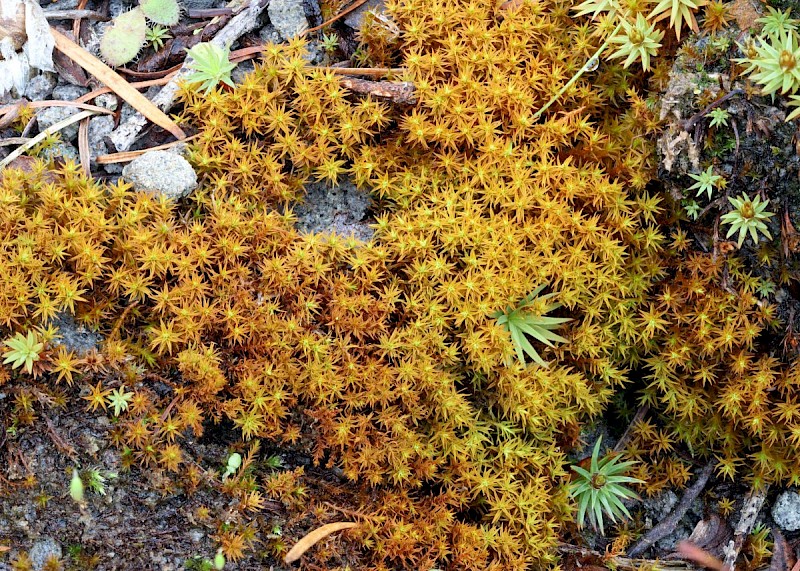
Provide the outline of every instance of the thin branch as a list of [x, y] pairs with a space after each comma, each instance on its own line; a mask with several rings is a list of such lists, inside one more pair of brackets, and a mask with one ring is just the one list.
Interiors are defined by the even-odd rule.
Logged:
[[699, 474], [694, 484], [686, 490], [683, 497], [670, 514], [654, 527], [627, 552], [630, 557], [635, 557], [641, 554], [657, 542], [667, 536], [672, 532], [689, 509], [694, 501], [706, 486], [713, 472], [716, 462], [712, 459], [703, 469]]
[[725, 555], [724, 564], [724, 568], [731, 571], [735, 570], [735, 563], [743, 546], [755, 523], [758, 515], [765, 502], [769, 486], [765, 486], [759, 489], [752, 489], [746, 498], [745, 498], [739, 521], [734, 530], [734, 538], [722, 549]]
[[108, 164], [129, 162], [147, 152], [158, 150], [165, 150], [181, 144], [186, 143], [196, 138], [199, 135], [192, 135], [180, 141], [176, 141], [144, 149], [133, 151], [128, 151], [117, 153], [102, 155], [98, 156], [95, 160], [96, 164]]
[[325, 22], [319, 25], [301, 32], [300, 36], [302, 37], [310, 33], [320, 30], [329, 25], [333, 23], [365, 4], [369, 0], [356, 0], [355, 2], [342, 11], [332, 18]]
[[658, 571], [691, 571], [695, 569], [692, 565], [685, 561], [677, 559], [673, 560], [653, 560], [619, 556], [614, 556], [606, 561], [606, 554], [593, 550], [576, 546], [570, 544], [560, 543], [557, 548], [560, 553], [567, 555], [574, 555], [583, 558], [594, 558], [605, 560], [608, 568], [612, 568], [619, 569], [623, 571], [638, 571], [643, 568]]
[[743, 93], [743, 89], [734, 89], [726, 94], [722, 97], [708, 105], [707, 107], [693, 115], [693, 116], [683, 122], [681, 126], [684, 131], [689, 131], [703, 118], [711, 111], [727, 100], [735, 96]]
[[375, 81], [353, 78], [345, 78], [340, 80], [340, 84], [354, 93], [362, 95], [370, 95], [399, 104], [412, 104], [416, 103], [416, 97], [413, 83], [409, 82]]
[[70, 116], [44, 130], [16, 149], [0, 162], [0, 169], [5, 167], [28, 150], [49, 136], [59, 131], [72, 124], [95, 114], [95, 111], [83, 111]]
[[71, 10], [44, 10], [45, 19], [52, 20], [80, 19], [84, 18], [103, 22], [111, 20], [111, 18], [93, 10], [81, 9], [75, 9]]

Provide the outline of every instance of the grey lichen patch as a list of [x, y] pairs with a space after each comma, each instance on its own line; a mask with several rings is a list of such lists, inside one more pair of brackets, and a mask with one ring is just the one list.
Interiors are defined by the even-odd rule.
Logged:
[[360, 191], [355, 185], [348, 181], [344, 181], [337, 186], [332, 187], [322, 183], [314, 183], [306, 186], [306, 196], [304, 202], [295, 206], [294, 211], [297, 219], [296, 225], [299, 231], [321, 233], [334, 233], [343, 237], [348, 237], [352, 236], [364, 242], [369, 241], [373, 234], [367, 215], [371, 202], [369, 195], [365, 192]]
[[72, 315], [62, 312], [56, 316], [52, 324], [57, 327], [59, 337], [55, 340], [54, 344], [63, 346], [69, 351], [71, 351], [80, 356], [97, 349], [101, 341], [101, 337], [97, 334], [76, 323]]
[[777, 498], [773, 506], [771, 511], [773, 519], [778, 527], [785, 531], [792, 532], [800, 530], [800, 495], [797, 491], [789, 490], [781, 493]]

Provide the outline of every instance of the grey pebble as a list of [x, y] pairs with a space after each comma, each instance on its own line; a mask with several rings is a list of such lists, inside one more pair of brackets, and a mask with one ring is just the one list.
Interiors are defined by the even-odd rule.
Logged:
[[187, 160], [177, 154], [164, 151], [149, 151], [135, 159], [124, 168], [122, 175], [126, 180], [132, 184], [135, 190], [164, 195], [171, 199], [176, 200], [187, 195], [197, 187], [197, 175]]

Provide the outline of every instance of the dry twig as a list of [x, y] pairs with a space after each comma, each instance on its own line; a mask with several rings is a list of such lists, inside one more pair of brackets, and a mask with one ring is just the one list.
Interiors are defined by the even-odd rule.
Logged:
[[299, 540], [286, 555], [284, 559], [285, 563], [290, 564], [298, 560], [305, 552], [327, 536], [337, 531], [357, 527], [358, 524], [353, 522], [338, 522], [324, 525], [312, 531]]
[[[685, 561], [679, 560], [652, 560], [637, 558], [618, 556], [614, 556], [606, 561], [605, 566], [608, 568], [614, 568], [623, 571], [638, 571], [644, 568], [651, 569], [654, 571], [693, 571], [694, 567]], [[600, 552], [580, 547], [574, 545], [561, 543], [557, 548], [560, 553], [566, 555], [572, 555], [581, 558], [595, 558], [601, 560], [605, 559], [605, 554]]]
[[109, 21], [111, 18], [93, 10], [79, 9], [73, 9], [71, 10], [51, 10], [45, 11], [45, 17], [49, 20], [80, 19], [85, 18], [90, 20], [103, 21]]
[[341, 78], [340, 84], [354, 93], [362, 95], [371, 95], [400, 104], [412, 105], [416, 102], [416, 98], [414, 84], [410, 82], [374, 81], [353, 78]]
[[635, 557], [641, 554], [654, 544], [665, 537], [674, 530], [676, 526], [705, 487], [713, 472], [715, 461], [711, 460], [703, 469], [699, 474], [694, 484], [686, 490], [683, 497], [670, 514], [655, 526], [628, 551], [628, 556]]
[[74, 115], [70, 116], [46, 129], [40, 132], [37, 136], [30, 139], [24, 144], [17, 148], [0, 162], [0, 169], [4, 168], [15, 159], [23, 154], [27, 150], [31, 148], [49, 136], [76, 122], [95, 114], [95, 111], [82, 111]]
[[760, 489], [752, 489], [744, 501], [744, 504], [742, 508], [739, 521], [734, 530], [734, 536], [723, 549], [725, 555], [724, 564], [724, 568], [731, 571], [735, 569], [735, 562], [746, 540], [756, 521], [757, 516], [765, 501], [769, 486], [765, 486]]
[[183, 144], [196, 138], [198, 135], [193, 135], [180, 141], [176, 141], [169, 143], [135, 151], [128, 151], [103, 155], [96, 157], [96, 164], [108, 164], [129, 162], [147, 152], [158, 150], [165, 150], [181, 144]]

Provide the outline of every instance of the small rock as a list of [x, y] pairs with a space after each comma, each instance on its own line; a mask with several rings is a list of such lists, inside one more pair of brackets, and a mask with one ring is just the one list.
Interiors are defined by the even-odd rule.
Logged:
[[[79, 109], [68, 107], [50, 107], [39, 110], [36, 114], [40, 131], [47, 129], [59, 122], [77, 113]], [[71, 141], [77, 136], [78, 130], [78, 123], [76, 122], [60, 130], [61, 140], [65, 142]]]
[[254, 72], [254, 65], [252, 61], [246, 61], [241, 63], [232, 71], [231, 76], [232, 79], [235, 84], [241, 84], [247, 74]]
[[113, 117], [106, 115], [93, 117], [89, 123], [88, 136], [90, 149], [92, 157], [96, 157], [107, 153], [107, 149], [104, 138], [110, 134], [114, 128], [114, 121]]
[[42, 8], [46, 11], [50, 11], [69, 10], [76, 9], [79, 3], [79, 0], [55, 0], [51, 2], [41, 2]]
[[303, 0], [271, 0], [268, 7], [268, 13], [271, 23], [284, 39], [291, 39], [310, 27], [306, 15]]
[[68, 101], [73, 101], [86, 94], [89, 90], [86, 88], [69, 84], [61, 84], [54, 88], [52, 94], [53, 99]]
[[[259, 37], [263, 43], [281, 44], [282, 40], [281, 34], [271, 25], [267, 24], [259, 30]], [[241, 64], [236, 68], [242, 67]]]
[[189, 538], [192, 543], [198, 543], [204, 539], [205, 534], [202, 530], [198, 529], [191, 529], [188, 534]]
[[27, 84], [25, 91], [25, 97], [32, 101], [41, 101], [49, 98], [57, 84], [57, 79], [56, 74], [48, 72], [44, 72], [31, 78]]
[[777, 498], [772, 508], [772, 516], [774, 521], [782, 530], [790, 532], [800, 530], [800, 494], [795, 491], [783, 491]]
[[63, 311], [54, 318], [53, 323], [58, 329], [59, 337], [55, 339], [54, 344], [57, 346], [62, 345], [69, 351], [71, 351], [80, 356], [98, 348], [101, 341], [100, 336], [75, 322], [73, 316]]
[[373, 10], [377, 12], [383, 12], [384, 2], [383, 0], [368, 0], [367, 2], [346, 16], [344, 22], [346, 25], [355, 30], [359, 30], [363, 22], [365, 16], [368, 11]]
[[79, 162], [79, 154], [77, 148], [70, 143], [58, 142], [52, 146], [44, 149], [39, 153], [39, 157], [45, 160], [51, 160], [60, 159], [66, 161]]
[[163, 151], [150, 151], [136, 158], [123, 169], [123, 177], [132, 184], [135, 190], [163, 194], [172, 200], [176, 200], [187, 195], [197, 187], [197, 176], [188, 161], [179, 155]]
[[44, 538], [34, 543], [28, 553], [34, 570], [41, 571], [49, 559], [54, 557], [60, 560], [62, 557], [62, 549], [59, 543], [51, 538]]
[[642, 506], [645, 511], [647, 517], [651, 517], [655, 525], [664, 518], [669, 515], [679, 500], [677, 495], [671, 490], [667, 490], [651, 498], [647, 498], [642, 502]]
[[94, 99], [94, 104], [100, 107], [114, 111], [117, 109], [118, 103], [117, 97], [112, 94], [108, 93], [99, 95]]
[[225, 6], [226, 2], [225, 0], [182, 0], [181, 3], [182, 7], [186, 10], [200, 10], [205, 9], [220, 8]]
[[294, 211], [297, 218], [297, 226], [299, 230], [306, 232], [333, 233], [345, 237], [353, 236], [358, 239], [366, 242], [371, 238], [373, 231], [364, 219], [370, 203], [370, 198], [368, 194], [357, 189], [355, 185], [348, 181], [343, 181], [339, 186], [331, 187], [323, 183], [314, 183], [306, 186], [306, 196], [303, 203], [296, 206]]

